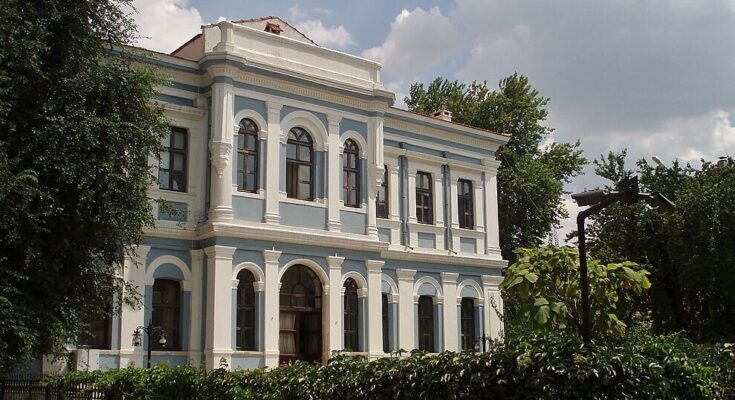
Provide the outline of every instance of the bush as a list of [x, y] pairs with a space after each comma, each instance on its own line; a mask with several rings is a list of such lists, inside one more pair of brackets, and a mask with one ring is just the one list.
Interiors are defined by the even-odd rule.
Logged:
[[74, 372], [50, 378], [47, 385], [62, 390], [72, 390], [82, 384], [93, 385], [114, 399], [258, 399], [577, 399], [695, 399], [734, 398], [732, 387], [735, 363], [730, 352], [723, 348], [703, 348], [677, 336], [652, 336], [633, 332], [626, 338], [594, 343], [590, 349], [585, 349], [578, 338], [532, 335], [493, 345], [492, 352], [482, 354], [445, 352], [434, 356], [415, 351], [405, 357], [390, 357], [368, 362], [362, 357], [336, 356], [325, 366], [299, 362], [269, 371], [259, 370], [229, 372], [222, 370], [207, 371], [190, 366], [172, 367], [161, 364], [149, 370], [133, 368], [107, 372]]

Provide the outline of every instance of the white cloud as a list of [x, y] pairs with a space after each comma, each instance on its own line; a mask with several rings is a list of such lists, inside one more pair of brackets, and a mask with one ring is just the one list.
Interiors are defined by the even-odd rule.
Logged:
[[201, 32], [201, 25], [205, 24], [197, 8], [189, 5], [187, 0], [133, 0], [133, 6], [136, 10], [133, 16], [138, 27], [138, 32], [141, 37], [135, 45], [149, 49], [167, 53], [174, 50], [197, 34]]
[[404, 9], [396, 17], [385, 40], [381, 46], [376, 47], [365, 50], [362, 56], [382, 63], [386, 74], [396, 81], [412, 82], [424, 72], [440, 64], [447, 63], [451, 58], [460, 56], [462, 52], [462, 37], [454, 27], [447, 16], [443, 15], [438, 7], [433, 7], [427, 11], [421, 8], [416, 8], [412, 11]]
[[295, 27], [308, 37], [313, 40], [318, 44], [330, 48], [343, 49], [355, 45], [351, 35], [343, 25], [329, 27], [325, 27], [320, 19], [311, 19], [295, 23]]
[[289, 12], [291, 21], [296, 21], [309, 19], [315, 15], [323, 15], [325, 16], [332, 15], [332, 10], [324, 8], [315, 7], [308, 9], [304, 9], [296, 3], [295, 5], [289, 8]]
[[[564, 206], [570, 216], [566, 219], [560, 221], [560, 228], [556, 229], [556, 235], [558, 239], [559, 244], [565, 244], [565, 242], [566, 236], [577, 228], [576, 223], [576, 218], [578, 214], [582, 209], [582, 207], [579, 207], [573, 199], [566, 194], [562, 200], [563, 207]], [[566, 242], [566, 243], [570, 244], [572, 243]]]

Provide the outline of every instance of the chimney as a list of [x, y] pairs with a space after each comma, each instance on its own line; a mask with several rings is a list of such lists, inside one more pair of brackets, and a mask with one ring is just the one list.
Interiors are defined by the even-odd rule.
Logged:
[[444, 109], [437, 111], [432, 114], [432, 117], [435, 118], [445, 121], [450, 122], [452, 121], [452, 112]]
[[266, 23], [265, 31], [271, 33], [278, 35], [283, 31], [279, 24], [269, 22]]

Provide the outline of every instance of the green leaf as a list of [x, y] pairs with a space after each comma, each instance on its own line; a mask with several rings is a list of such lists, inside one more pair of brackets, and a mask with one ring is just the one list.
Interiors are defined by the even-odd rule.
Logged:
[[537, 282], [538, 278], [538, 275], [534, 273], [530, 272], [525, 277], [529, 282], [533, 283]]

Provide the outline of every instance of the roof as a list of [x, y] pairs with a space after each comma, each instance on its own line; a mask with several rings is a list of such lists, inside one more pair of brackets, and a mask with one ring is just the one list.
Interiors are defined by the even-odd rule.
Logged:
[[[321, 47], [315, 42], [310, 38], [300, 31], [295, 27], [284, 20], [277, 16], [266, 16], [262, 17], [245, 19], [241, 19], [230, 21], [232, 23], [236, 24], [254, 22], [260, 22], [273, 19], [277, 20], [288, 26], [297, 32], [301, 35], [313, 45]], [[214, 26], [217, 24], [208, 24], [201, 27], [209, 27]]]
[[503, 132], [499, 132], [487, 129], [477, 127], [462, 123], [451, 121], [442, 120], [442, 119], [423, 114], [413, 111], [408, 110], [393, 106], [389, 108], [396, 110], [407, 113], [427, 118], [435, 121], [439, 123], [451, 124], [484, 132], [508, 138], [512, 137], [512, 134]]

